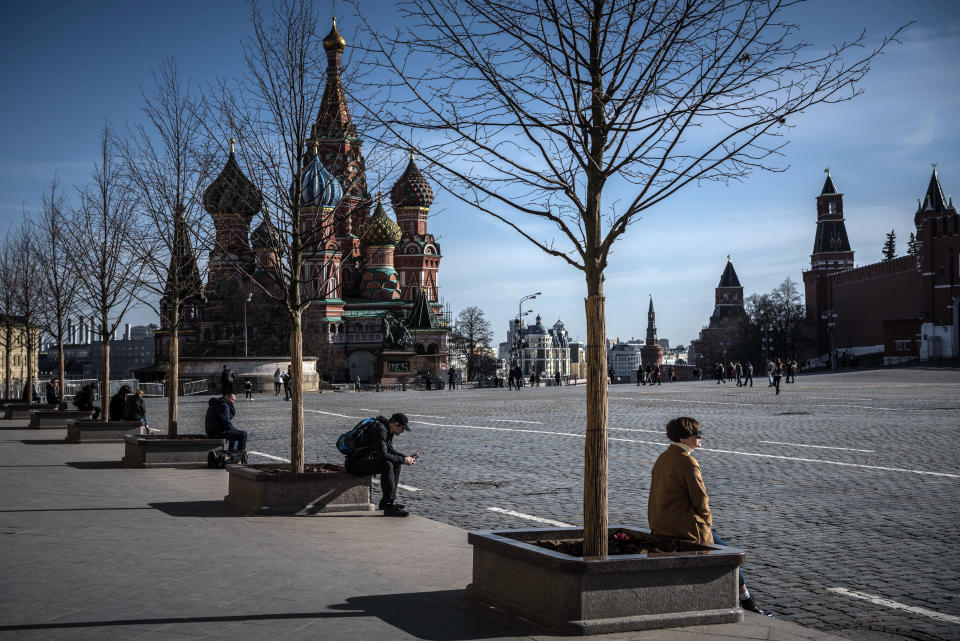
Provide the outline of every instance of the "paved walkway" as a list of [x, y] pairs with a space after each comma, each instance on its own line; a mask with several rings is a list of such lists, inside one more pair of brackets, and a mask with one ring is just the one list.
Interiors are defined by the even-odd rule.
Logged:
[[[228, 475], [218, 470], [129, 470], [120, 466], [121, 444], [64, 445], [62, 430], [27, 430], [23, 421], [0, 421], [0, 639], [94, 639], [101, 641], [116, 639], [289, 639], [361, 640], [425, 639], [439, 641], [555, 638], [466, 601], [462, 593], [471, 575], [471, 551], [464, 530], [424, 518], [388, 519], [375, 514], [315, 517], [237, 517], [222, 506]], [[745, 623], [602, 636], [597, 639], [687, 641], [750, 639], [839, 641], [840, 637], [749, 613]]]

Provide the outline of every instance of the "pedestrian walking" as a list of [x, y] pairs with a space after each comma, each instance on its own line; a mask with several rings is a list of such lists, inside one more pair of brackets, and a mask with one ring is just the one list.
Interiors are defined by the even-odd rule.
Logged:
[[654, 373], [655, 377], [655, 381], [657, 385], [662, 385], [662, 369], [660, 364], [656, 364]]
[[281, 387], [283, 380], [281, 369], [278, 367], [274, 374], [274, 384], [275, 396], [280, 396]]
[[775, 365], [772, 359], [767, 361], [768, 387], [773, 387], [773, 372]]
[[245, 400], [249, 401], [253, 401], [254, 399], [252, 392], [253, 386], [251, 379], [247, 378], [244, 383], [245, 395]]
[[747, 386], [748, 381], [751, 388], [753, 385], [753, 374], [754, 368], [752, 362], [748, 362], [746, 366], [746, 377], [743, 383], [744, 386]]
[[742, 370], [740, 362], [736, 362], [732, 365], [734, 366], [734, 370], [736, 381], [738, 387], [743, 387], [742, 376]]
[[291, 379], [290, 368], [288, 367], [287, 371], [283, 375], [283, 385], [285, 396], [284, 400], [289, 401], [292, 397], [292, 392]]
[[645, 381], [642, 379], [644, 378], [643, 374], [644, 374], [643, 370], [642, 365], [637, 368], [636, 372], [636, 376], [637, 380], [636, 385], [639, 386], [642, 384], [645, 385]]
[[670, 366], [668, 371], [669, 375], [669, 378], [670, 382], [677, 382], [676, 373], [674, 366]]
[[456, 372], [455, 368], [448, 369], [448, 391], [452, 391], [456, 389]]
[[234, 393], [234, 374], [225, 363], [222, 368], [220, 379], [221, 387], [221, 394], [230, 394]]
[[555, 386], [561, 386], [561, 375], [559, 371], [556, 371], [554, 377], [554, 382]]
[[714, 371], [718, 386], [722, 381], [725, 385], [724, 371], [722, 362], [715, 362]]
[[[671, 444], [658, 458], [653, 467], [648, 502], [648, 520], [652, 534], [674, 537], [702, 544], [728, 545], [712, 530], [713, 523], [709, 500], [699, 464], [692, 452], [702, 446], [702, 430], [698, 421], [689, 417], [680, 417], [667, 422], [666, 431]], [[739, 600], [742, 608], [759, 614], [768, 614], [758, 606], [748, 590], [741, 570], [739, 574]]]
[[783, 369], [783, 365], [779, 357], [774, 365], [773, 372], [773, 383], [776, 390], [775, 395], [779, 395], [780, 391], [780, 383]]

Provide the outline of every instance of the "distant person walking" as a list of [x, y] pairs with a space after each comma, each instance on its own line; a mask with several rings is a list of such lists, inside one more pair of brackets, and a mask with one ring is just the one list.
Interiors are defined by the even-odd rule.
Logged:
[[225, 363], [221, 370], [220, 380], [221, 394], [230, 394], [234, 393], [234, 374]]
[[281, 387], [283, 382], [283, 378], [282, 373], [280, 368], [277, 368], [274, 374], [274, 384], [275, 396], [279, 396], [281, 391]]
[[244, 383], [245, 395], [245, 400], [249, 401], [253, 401], [254, 399], [252, 392], [253, 386], [252, 382], [250, 378], [246, 378]]
[[554, 380], [555, 386], [561, 386], [561, 375], [559, 371], [557, 371], [554, 376]]
[[773, 378], [773, 373], [775, 365], [772, 359], [768, 360], [766, 365], [768, 378], [768, 387], [773, 387], [774, 383]]
[[743, 386], [747, 386], [748, 381], [751, 388], [753, 385], [753, 374], [754, 368], [752, 362], [748, 362], [746, 366], [746, 376], [743, 382]]
[[289, 401], [292, 397], [290, 368], [288, 367], [287, 371], [283, 375], [283, 384], [285, 396], [285, 400]]
[[773, 369], [773, 383], [776, 390], [775, 395], [779, 395], [780, 391], [780, 383], [783, 370], [783, 365], [780, 359], [777, 359]]
[[734, 365], [734, 370], [736, 381], [737, 387], [743, 387], [742, 376], [742, 368], [740, 362], [736, 362]]

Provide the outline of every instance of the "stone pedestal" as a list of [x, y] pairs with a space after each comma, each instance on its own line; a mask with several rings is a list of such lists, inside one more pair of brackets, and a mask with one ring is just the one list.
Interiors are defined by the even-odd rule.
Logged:
[[322, 466], [330, 471], [310, 471], [297, 475], [289, 472], [289, 466], [285, 464], [268, 464], [264, 465], [228, 465], [229, 489], [225, 501], [227, 505], [238, 512], [263, 515], [290, 514], [305, 516], [332, 512], [351, 511], [369, 511], [375, 509], [370, 500], [372, 476], [355, 476], [346, 472], [342, 465], [324, 464], [308, 464], [307, 468]]
[[111, 422], [82, 420], [73, 420], [68, 422], [65, 442], [71, 443], [90, 442], [121, 442], [124, 436], [130, 434], [139, 434], [142, 426], [139, 421], [115, 421]]
[[30, 428], [39, 429], [67, 428], [68, 421], [75, 420], [89, 420], [93, 412], [80, 410], [35, 410], [30, 412]]
[[170, 439], [166, 435], [152, 434], [150, 435], [123, 435], [125, 450], [122, 460], [124, 466], [134, 468], [202, 468], [207, 466], [208, 451], [223, 447], [224, 439], [210, 438], [204, 434], [192, 435], [180, 435], [175, 439]]
[[36, 410], [55, 410], [57, 406], [54, 404], [31, 404], [12, 402], [4, 404], [4, 419], [30, 419], [30, 412]]
[[[473, 582], [466, 588], [469, 597], [565, 634], [583, 635], [742, 621], [743, 613], [738, 604], [738, 568], [745, 560], [745, 554], [735, 548], [689, 544], [690, 551], [609, 556], [606, 560], [586, 560], [532, 545], [527, 541], [582, 538], [582, 528], [545, 528], [540, 529], [469, 532], [468, 541], [473, 547]], [[636, 528], [610, 527], [635, 533], [649, 535], [648, 531]]]

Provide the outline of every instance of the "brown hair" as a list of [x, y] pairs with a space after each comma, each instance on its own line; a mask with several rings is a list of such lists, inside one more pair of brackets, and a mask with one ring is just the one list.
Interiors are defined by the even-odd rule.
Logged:
[[689, 417], [680, 417], [670, 420], [666, 426], [666, 434], [671, 441], [678, 442], [682, 439], [689, 437], [701, 432], [701, 428], [700, 424], [696, 419]]

